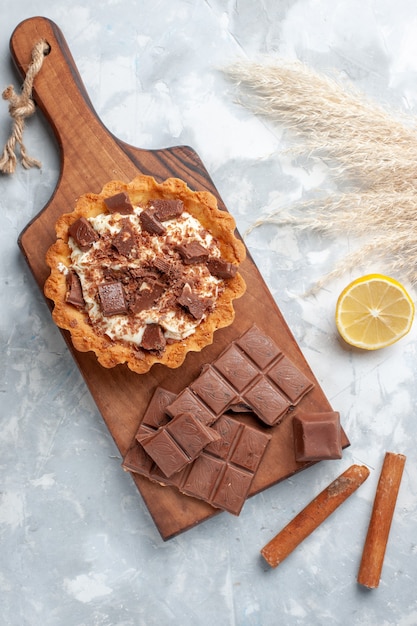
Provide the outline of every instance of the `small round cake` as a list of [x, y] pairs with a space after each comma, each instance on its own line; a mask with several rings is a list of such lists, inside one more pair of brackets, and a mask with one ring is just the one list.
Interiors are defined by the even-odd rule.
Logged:
[[215, 330], [232, 324], [234, 317], [233, 301], [245, 292], [245, 282], [237, 269], [245, 257], [245, 246], [235, 234], [235, 221], [229, 213], [218, 209], [215, 197], [208, 192], [194, 192], [181, 180], [172, 177], [160, 183], [148, 176], [139, 176], [129, 183], [114, 181], [107, 183], [99, 194], [85, 194], [79, 198], [73, 211], [62, 215], [56, 223], [57, 241], [47, 250], [46, 261], [51, 271], [45, 285], [45, 295], [54, 302], [53, 319], [58, 326], [69, 331], [74, 347], [81, 352], [93, 351], [101, 365], [108, 368], [125, 363], [136, 373], [145, 373], [157, 362], [174, 369], [182, 364], [188, 352], [200, 350], [212, 342]]

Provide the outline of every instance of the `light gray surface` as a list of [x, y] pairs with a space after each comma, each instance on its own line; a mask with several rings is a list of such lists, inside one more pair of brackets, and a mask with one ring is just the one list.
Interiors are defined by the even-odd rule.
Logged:
[[[28, 123], [25, 139], [29, 153], [41, 160], [44, 167], [0, 177], [1, 365], [0, 500], [0, 623], [9, 626], [137, 626], [164, 625], [273, 626], [277, 624], [414, 626], [417, 622], [415, 580], [417, 572], [416, 507], [416, 325], [405, 339], [387, 350], [364, 354], [347, 350], [339, 342], [333, 320], [336, 297], [351, 275], [334, 282], [315, 298], [303, 299], [297, 295], [330, 267], [344, 241], [330, 241], [272, 226], [258, 229], [246, 238], [248, 246], [300, 346], [335, 409], [339, 411], [352, 444], [340, 461], [319, 464], [247, 501], [239, 519], [225, 513], [164, 544], [129, 476], [122, 471], [117, 451], [16, 245], [19, 232], [47, 203], [59, 175], [58, 153], [51, 133], [39, 112]], [[62, 29], [95, 108], [107, 127], [124, 141], [146, 149], [189, 143], [200, 155], [242, 233], [264, 212], [274, 197], [297, 198], [315, 179], [280, 154], [280, 132], [236, 105], [231, 87], [217, 69], [237, 59], [269, 53], [300, 59], [320, 71], [342, 72], [360, 89], [377, 100], [414, 114], [417, 100], [416, 5], [412, 0], [296, 0], [228, 1], [216, 0], [68, 1], [54, 2], [17, 0], [3, 10], [0, 25], [0, 88], [19, 83], [7, 52], [10, 35], [20, 21], [36, 14], [52, 18]], [[276, 570], [268, 569], [258, 552], [310, 499], [353, 462], [369, 465], [372, 474], [363, 487]], [[386, 449], [408, 455], [379, 590], [368, 592], [357, 586], [356, 576], [379, 473]], [[5, 102], [0, 107], [0, 144], [4, 143], [11, 128]]]

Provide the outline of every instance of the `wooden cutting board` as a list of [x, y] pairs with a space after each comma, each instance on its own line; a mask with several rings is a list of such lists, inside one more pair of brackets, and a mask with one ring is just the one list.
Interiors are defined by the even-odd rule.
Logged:
[[[21, 74], [25, 75], [34, 45], [42, 38], [50, 44], [50, 50], [35, 81], [34, 100], [52, 126], [59, 146], [61, 159], [61, 174], [54, 193], [49, 202], [20, 235], [19, 245], [42, 292], [48, 269], [45, 262], [45, 252], [55, 239], [54, 224], [61, 214], [72, 210], [78, 196], [86, 192], [98, 193], [106, 182], [115, 179], [129, 181], [139, 174], [152, 175], [158, 182], [173, 176], [183, 179], [193, 190], [208, 190], [216, 196], [221, 209], [227, 210], [206, 169], [194, 150], [186, 146], [157, 150], [145, 150], [130, 146], [113, 136], [103, 125], [94, 111], [62, 33], [56, 25], [45, 17], [29, 18], [17, 26], [10, 40], [11, 54]], [[254, 323], [272, 337], [301, 370], [315, 382], [315, 387], [301, 403], [303, 409], [319, 411], [331, 408], [249, 253], [241, 269], [247, 284], [247, 293], [236, 302], [236, 317], [233, 325], [216, 333], [214, 343], [199, 353], [190, 353], [179, 369], [173, 371], [156, 364], [147, 375], [134, 374], [125, 365], [108, 370], [101, 367], [92, 353], [80, 353], [74, 350], [66, 331], [62, 333], [122, 457], [131, 443], [143, 413], [157, 384], [177, 393], [196, 377], [203, 363], [211, 362], [222, 350]], [[164, 487], [131, 474], [163, 539], [167, 539], [220, 512], [203, 502], [180, 494], [174, 488]], [[291, 420], [287, 419], [279, 426], [271, 430], [272, 438], [252, 486], [250, 496], [305, 468], [294, 460]], [[259, 428], [263, 428], [250, 414], [238, 417]], [[349, 444], [344, 434], [344, 446]]]

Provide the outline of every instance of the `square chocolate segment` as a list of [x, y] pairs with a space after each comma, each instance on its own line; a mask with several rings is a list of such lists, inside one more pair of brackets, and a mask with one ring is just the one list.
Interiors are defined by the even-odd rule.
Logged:
[[250, 389], [243, 394], [243, 399], [245, 403], [249, 405], [255, 414], [265, 423], [270, 426], [277, 424], [287, 412], [290, 406], [290, 403], [265, 377], [261, 376]]
[[227, 510], [237, 516], [240, 512], [246, 499], [253, 477], [253, 475], [237, 467], [226, 465], [221, 480], [211, 501], [215, 507]]
[[186, 265], [202, 263], [208, 261], [208, 251], [197, 241], [187, 241], [175, 247], [180, 255], [184, 264]]
[[164, 426], [162, 428], [148, 438], [141, 441], [141, 444], [145, 451], [154, 461], [164, 474], [169, 477], [181, 469], [190, 462], [189, 458], [181, 448], [170, 435]]
[[219, 435], [219, 439], [207, 446], [206, 451], [221, 459], [227, 459], [230, 455], [230, 451], [236, 440], [237, 435], [241, 427], [240, 423], [236, 420], [226, 415], [223, 415], [214, 423], [212, 427]]
[[297, 462], [309, 462], [325, 460], [338, 459], [342, 458], [340, 414], [337, 412], [330, 411], [321, 413], [307, 413], [293, 417], [293, 426], [295, 457]]
[[231, 386], [227, 384], [225, 380], [210, 366], [205, 366], [201, 374], [190, 386], [191, 390], [212, 410], [218, 415], [223, 414], [233, 402], [237, 400], [237, 395]]
[[278, 385], [294, 405], [299, 402], [306, 393], [312, 389], [313, 383], [292, 363], [288, 357], [284, 356], [277, 364], [271, 367], [268, 371], [268, 377], [273, 380], [276, 385]]
[[142, 419], [141, 425], [146, 426], [150, 428], [157, 429], [161, 426], [169, 421], [169, 418], [165, 410], [168, 405], [176, 398], [177, 395], [161, 387], [157, 387], [154, 392]]
[[99, 240], [99, 236], [90, 223], [85, 217], [81, 217], [71, 224], [68, 230], [68, 234], [73, 238], [75, 242], [82, 251], [85, 252], [89, 250], [95, 241]]
[[183, 484], [181, 485], [180, 490], [184, 493], [201, 499], [210, 502], [211, 494], [215, 488], [216, 484], [224, 466], [222, 461], [204, 453], [202, 453], [194, 462], [191, 466], [190, 470]]
[[116, 236], [113, 238], [112, 243], [113, 247], [117, 250], [118, 253], [126, 257], [129, 256], [135, 244], [135, 239], [134, 232], [129, 222], [126, 222], [122, 227]]
[[[202, 500], [216, 507], [238, 515], [248, 495], [253, 479], [270, 440], [270, 435], [238, 421], [227, 415], [223, 415], [209, 430], [217, 433], [222, 438], [207, 445], [201, 453], [191, 462], [169, 476], [164, 475], [161, 465], [154, 463], [149, 467], [142, 456], [138, 454], [138, 463], [135, 468], [135, 454], [130, 450], [123, 462], [123, 468], [141, 474], [158, 483], [176, 487], [183, 493]], [[169, 425], [160, 430], [166, 432]], [[135, 440], [136, 447], [142, 446]]]
[[158, 220], [163, 221], [167, 221], [174, 218], [179, 217], [182, 213], [184, 209], [184, 205], [182, 200], [178, 199], [154, 199], [149, 201], [149, 207], [153, 209], [156, 216]]
[[110, 316], [127, 313], [127, 308], [122, 285], [118, 280], [114, 282], [104, 283], [98, 286], [98, 290], [102, 312], [104, 316]]
[[236, 344], [243, 349], [246, 354], [253, 360], [260, 369], [263, 369], [269, 365], [274, 359], [281, 355], [281, 351], [271, 338], [269, 337], [261, 331], [254, 325], [236, 341]]
[[78, 308], [81, 308], [85, 306], [85, 303], [83, 295], [81, 282], [78, 275], [71, 269], [66, 276], [66, 285], [67, 289], [66, 296], [66, 302], [69, 303]]
[[240, 392], [252, 382], [258, 374], [258, 370], [234, 344], [225, 350], [215, 362], [215, 367], [232, 386], [239, 392]]
[[153, 460], [145, 451], [141, 445], [140, 446], [135, 438], [124, 457], [122, 466], [125, 470], [134, 472], [142, 475], [149, 476], [154, 464]]
[[196, 458], [201, 451], [211, 442], [219, 440], [220, 436], [216, 431], [200, 422], [199, 419], [191, 414], [185, 413], [179, 415], [172, 420], [164, 427], [188, 456], [190, 460]]
[[219, 417], [215, 414], [197, 398], [189, 388], [185, 388], [166, 408], [167, 414], [172, 417], [174, 417], [181, 413], [193, 413], [203, 424], [210, 425]]
[[269, 438], [266, 437], [264, 433], [253, 428], [246, 427], [242, 430], [238, 445], [234, 449], [229, 460], [235, 464], [252, 472], [256, 472], [265, 450], [269, 442]]

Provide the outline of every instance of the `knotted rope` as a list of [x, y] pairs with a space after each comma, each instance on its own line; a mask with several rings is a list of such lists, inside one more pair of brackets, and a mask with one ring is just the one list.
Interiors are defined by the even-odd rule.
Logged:
[[32, 99], [32, 91], [34, 80], [41, 68], [45, 57], [48, 53], [50, 49], [48, 43], [44, 40], [40, 40], [34, 47], [32, 51], [32, 58], [31, 63], [28, 68], [20, 94], [16, 94], [13, 86], [11, 85], [4, 90], [2, 95], [3, 99], [9, 101], [9, 113], [13, 120], [12, 132], [4, 148], [3, 154], [0, 159], [0, 172], [7, 174], [12, 174], [16, 169], [17, 159], [15, 151], [17, 143], [20, 147], [21, 163], [27, 169], [34, 166], [41, 168], [41, 163], [27, 154], [26, 149], [23, 143], [23, 133], [25, 122], [25, 118], [31, 116], [35, 111], [35, 105]]

